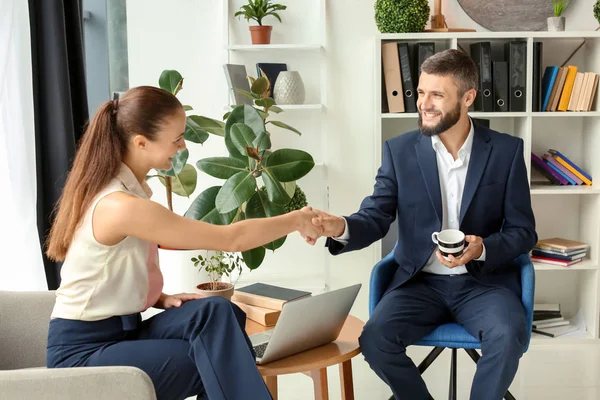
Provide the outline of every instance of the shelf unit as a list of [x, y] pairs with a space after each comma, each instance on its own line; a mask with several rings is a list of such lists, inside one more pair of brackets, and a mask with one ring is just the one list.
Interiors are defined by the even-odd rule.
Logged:
[[[375, 37], [375, 95], [374, 176], [381, 163], [381, 151], [384, 141], [403, 133], [418, 128], [418, 113], [381, 113], [382, 99], [381, 44], [389, 41], [410, 43], [425, 42], [435, 42], [437, 52], [447, 49], [461, 48], [469, 52], [469, 44], [481, 41], [491, 41], [494, 60], [502, 53], [503, 44], [510, 40], [523, 40], [527, 42], [526, 110], [522, 112], [471, 112], [470, 117], [490, 119], [490, 129], [508, 133], [523, 139], [525, 160], [529, 175], [533, 210], [536, 218], [536, 229], [540, 238], [560, 236], [590, 243], [590, 250], [587, 259], [570, 267], [564, 267], [535, 263], [536, 277], [536, 303], [560, 303], [565, 317], [573, 317], [580, 309], [584, 317], [587, 331], [576, 337], [567, 336], [553, 339], [541, 338], [532, 339], [532, 344], [573, 343], [586, 343], [600, 339], [600, 186], [552, 186], [530, 166], [530, 152], [541, 155], [550, 148], [559, 150], [595, 177], [600, 176], [600, 116], [597, 96], [591, 112], [533, 112], [531, 97], [533, 82], [533, 44], [538, 41], [543, 42], [542, 71], [549, 65], [561, 65], [572, 52], [585, 40], [584, 44], [568, 63], [585, 72], [600, 72], [600, 32], [467, 32], [454, 33], [384, 34]], [[375, 244], [374, 263], [390, 251], [395, 242], [396, 228], [394, 223], [385, 239]]]
[[[278, 114], [273, 114], [271, 118], [288, 123], [303, 133], [300, 137], [294, 133], [276, 128], [270, 129], [273, 148], [291, 147], [309, 152], [315, 160], [315, 167], [307, 176], [298, 181], [298, 185], [303, 189], [311, 206], [329, 211], [329, 195], [326, 122], [327, 86], [326, 55], [326, 0], [306, 0], [301, 2], [293, 0], [281, 0], [277, 2], [288, 6], [285, 11], [280, 12], [282, 23], [271, 17], [262, 23], [274, 25], [270, 45], [252, 45], [247, 20], [234, 18], [235, 13], [247, 0], [223, 0], [224, 54], [222, 63], [245, 64], [248, 75], [256, 77], [256, 62], [271, 62], [286, 63], [289, 70], [299, 71], [306, 90], [305, 104], [277, 105], [285, 112]], [[327, 250], [309, 249], [299, 234], [288, 235], [285, 245], [274, 252], [268, 251], [262, 266], [249, 274], [246, 270], [237, 283], [241, 286], [259, 281], [265, 283], [318, 293], [328, 291], [331, 286], [330, 271], [330, 256]], [[231, 110], [231, 97], [227, 96], [229, 103], [223, 109]]]

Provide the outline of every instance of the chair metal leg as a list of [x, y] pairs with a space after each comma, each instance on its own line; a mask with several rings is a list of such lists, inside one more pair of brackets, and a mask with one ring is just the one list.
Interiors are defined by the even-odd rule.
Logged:
[[[472, 349], [464, 349], [476, 364], [480, 358], [479, 354], [476, 350]], [[505, 400], [516, 400], [514, 396], [509, 392], [511, 391], [507, 391], [504, 397]]]
[[480, 356], [476, 350], [472, 349], [464, 349], [466, 353], [470, 356], [475, 363], [477, 363], [480, 358]]
[[434, 347], [434, 348], [425, 358], [419, 365], [418, 368], [420, 374], [423, 374], [425, 371], [435, 360], [441, 353], [445, 348], [443, 347]]
[[449, 400], [457, 400], [457, 349], [452, 348], [451, 365], [450, 373], [449, 396]]

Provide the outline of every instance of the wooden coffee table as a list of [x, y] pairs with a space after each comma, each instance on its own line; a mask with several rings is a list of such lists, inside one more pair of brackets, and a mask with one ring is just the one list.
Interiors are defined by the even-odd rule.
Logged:
[[[358, 339], [364, 326], [364, 322], [353, 316], [349, 316], [346, 321], [337, 340], [328, 344], [260, 366], [258, 368], [268, 387], [274, 400], [278, 400], [277, 387], [277, 376], [296, 373], [303, 373], [313, 379], [314, 385], [315, 400], [327, 400], [329, 396], [328, 390], [327, 367], [339, 364], [342, 400], [353, 400], [354, 396], [351, 359], [360, 353]], [[246, 332], [250, 335], [274, 328], [263, 326], [247, 318], [246, 323]]]

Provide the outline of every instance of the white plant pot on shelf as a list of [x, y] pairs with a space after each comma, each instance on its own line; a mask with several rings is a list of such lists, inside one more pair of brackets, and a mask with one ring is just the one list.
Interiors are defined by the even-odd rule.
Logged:
[[[164, 280], [164, 285], [163, 292], [167, 294], [188, 293], [197, 293], [196, 287], [198, 284], [210, 281], [210, 277], [204, 270], [200, 270], [199, 267], [194, 267], [193, 263], [191, 259], [200, 255], [206, 258], [207, 250], [177, 250], [159, 249], [159, 257], [160, 267]], [[216, 253], [212, 251], [208, 251], [208, 258]]]
[[281, 71], [278, 76], [273, 89], [274, 99], [278, 105], [282, 105], [303, 104], [305, 100], [305, 88], [299, 72], [295, 71]]

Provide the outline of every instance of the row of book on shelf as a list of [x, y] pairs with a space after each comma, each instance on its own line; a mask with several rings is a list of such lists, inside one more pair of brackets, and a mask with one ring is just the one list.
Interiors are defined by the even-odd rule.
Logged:
[[537, 242], [531, 253], [531, 260], [535, 262], [562, 266], [567, 267], [580, 262], [588, 255], [589, 244], [583, 242], [557, 237], [542, 239]]
[[[471, 57], [477, 66], [479, 78], [477, 95], [471, 111], [492, 112], [521, 112], [526, 110], [527, 42], [521, 39], [505, 42], [503, 58], [494, 59], [491, 42], [487, 41], [471, 43], [469, 48]], [[533, 66], [532, 111], [592, 111], [599, 78], [597, 73], [579, 71], [577, 66], [547, 66], [542, 78], [543, 42], [534, 42]], [[384, 42], [382, 46], [382, 94], [382, 112], [396, 113], [416, 112], [417, 89], [423, 61], [436, 52], [434, 42], [419, 42], [412, 45], [405, 42]]]
[[563, 154], [557, 150], [549, 149], [547, 153], [543, 154], [541, 158], [535, 154], [531, 152], [531, 164], [534, 169], [538, 171], [551, 183], [557, 185], [586, 185], [591, 186], [593, 182], [592, 177], [575, 163], [568, 158]]
[[596, 73], [579, 71], [577, 66], [569, 65], [564, 67], [552, 66], [546, 67], [542, 81], [542, 100], [541, 111], [591, 111], [597, 90], [599, 77]]
[[553, 338], [577, 332], [586, 332], [585, 322], [580, 314], [571, 319], [566, 319], [561, 311], [561, 307], [559, 303], [534, 303], [532, 333], [548, 337]]

